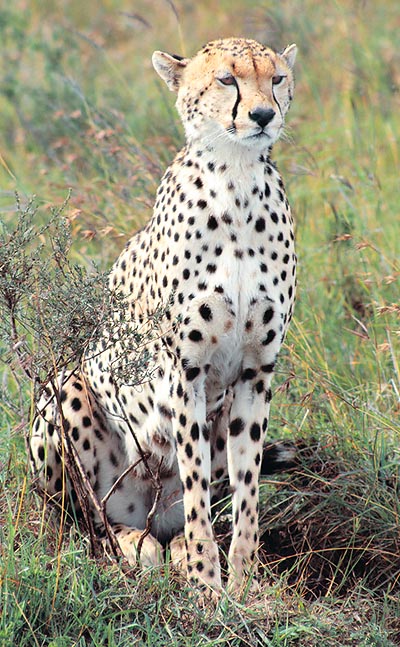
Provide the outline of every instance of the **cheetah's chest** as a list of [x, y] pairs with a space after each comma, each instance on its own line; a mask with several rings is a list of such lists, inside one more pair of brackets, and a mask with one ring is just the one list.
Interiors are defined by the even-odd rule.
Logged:
[[[235, 190], [233, 181], [228, 177], [221, 183], [218, 192], [210, 178], [197, 179], [200, 191], [185, 196], [190, 208], [184, 242], [179, 238], [168, 241], [169, 256], [173, 263], [171, 284], [174, 291], [173, 315], [181, 319], [186, 330], [182, 330], [178, 344], [180, 354], [189, 357], [200, 365], [209, 365], [208, 391], [224, 389], [236, 379], [241, 369], [244, 354], [250, 345], [257, 346], [260, 336], [264, 335], [266, 303], [273, 304], [274, 317], [271, 324], [275, 329], [277, 343], [282, 341], [290, 316], [294, 298], [295, 260], [291, 214], [277, 171], [272, 170], [269, 183], [264, 174]], [[277, 354], [276, 344], [271, 347], [271, 359]], [[211, 312], [210, 322], [201, 312]], [[191, 342], [197, 339], [203, 342], [197, 346]]]
[[276, 355], [291, 317], [295, 288], [295, 256], [291, 214], [279, 173], [267, 158], [243, 168], [235, 164], [218, 164], [201, 151], [198, 158], [192, 150], [186, 150], [178, 156], [162, 180], [157, 196], [153, 217], [145, 229], [132, 239], [114, 268], [112, 279], [129, 297], [132, 318], [139, 321], [156, 311], [160, 304], [170, 302], [167, 315], [163, 323], [164, 341], [179, 360], [200, 367], [207, 367], [207, 391], [219, 391], [235, 381], [241, 369], [244, 355], [264, 341], [268, 335], [275, 340], [271, 347], [271, 363]]

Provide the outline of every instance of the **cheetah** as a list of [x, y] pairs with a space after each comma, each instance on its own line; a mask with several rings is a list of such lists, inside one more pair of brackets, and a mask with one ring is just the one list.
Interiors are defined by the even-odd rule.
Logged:
[[54, 399], [48, 393], [39, 400], [30, 443], [32, 463], [41, 485], [53, 496], [62, 490], [62, 461], [60, 446], [60, 423], [74, 446], [96, 495], [102, 500], [128, 467], [134, 465], [107, 499], [107, 514], [123, 553], [132, 564], [136, 561], [136, 547], [155, 497], [154, 487], [139, 456], [138, 443], [160, 475], [163, 489], [140, 557], [145, 564], [157, 564], [166, 542], [178, 540], [189, 583], [218, 595], [222, 588], [220, 561], [211, 518], [212, 506], [228, 492], [232, 495], [232, 535], [227, 561], [229, 590], [238, 591], [253, 573], [258, 544], [259, 478], [263, 460], [263, 443], [268, 424], [272, 379], [278, 353], [292, 317], [296, 285], [296, 261], [292, 215], [280, 174], [270, 157], [272, 147], [279, 137], [294, 93], [293, 70], [297, 49], [293, 44], [279, 53], [251, 39], [231, 38], [209, 42], [191, 59], [156, 51], [152, 59], [155, 70], [177, 97], [176, 105], [184, 127], [187, 142], [165, 173], [157, 192], [153, 215], [145, 227], [131, 238], [110, 272], [110, 287], [128, 299], [127, 323], [147, 323], [162, 304], [163, 310], [157, 333], [148, 343], [148, 362], [152, 377], [139, 386], [113, 383], [111, 367], [120, 350], [119, 342], [106, 329], [96, 347], [88, 350], [80, 372], [61, 375], [62, 423]]

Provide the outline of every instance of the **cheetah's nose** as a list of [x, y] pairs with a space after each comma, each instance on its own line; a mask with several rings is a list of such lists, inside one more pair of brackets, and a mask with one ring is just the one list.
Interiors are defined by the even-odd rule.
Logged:
[[254, 121], [262, 128], [263, 128], [272, 120], [275, 115], [275, 111], [271, 108], [266, 109], [259, 107], [252, 110], [254, 111], [249, 112], [249, 118]]

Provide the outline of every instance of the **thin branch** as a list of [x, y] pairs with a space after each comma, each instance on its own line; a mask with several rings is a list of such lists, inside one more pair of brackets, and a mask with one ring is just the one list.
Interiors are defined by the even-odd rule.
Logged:
[[[137, 461], [126, 468], [121, 474], [111, 487], [104, 497], [101, 499], [100, 503], [104, 508], [105, 512], [105, 507], [108, 500], [118, 487], [124, 478], [128, 475], [130, 471], [136, 468], [139, 463], [143, 462], [141, 456]], [[145, 454], [147, 459], [151, 454]]]
[[137, 546], [137, 552], [139, 559], [140, 557], [141, 551], [143, 544], [145, 538], [150, 534], [151, 530], [151, 524], [157, 508], [157, 506], [161, 497], [163, 487], [162, 482], [160, 476], [163, 459], [161, 457], [158, 467], [156, 475], [153, 481], [154, 486], [154, 480], [156, 481], [155, 490], [155, 495], [154, 499], [153, 504], [147, 516], [146, 521], [146, 525], [144, 530], [139, 539]]

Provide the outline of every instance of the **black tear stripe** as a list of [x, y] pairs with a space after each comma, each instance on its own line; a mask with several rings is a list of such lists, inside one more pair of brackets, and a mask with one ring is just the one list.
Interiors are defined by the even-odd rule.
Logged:
[[274, 100], [279, 109], [282, 119], [283, 119], [283, 116], [281, 108], [279, 103], [276, 98], [273, 87], [272, 85], [272, 92]]
[[235, 79], [235, 84], [237, 92], [237, 97], [236, 101], [232, 110], [232, 122], [234, 123], [235, 120], [237, 115], [238, 110], [238, 106], [241, 100], [241, 96], [240, 92], [239, 87], [236, 80]]

